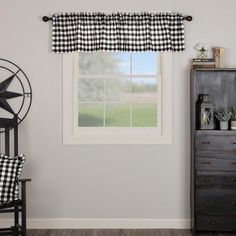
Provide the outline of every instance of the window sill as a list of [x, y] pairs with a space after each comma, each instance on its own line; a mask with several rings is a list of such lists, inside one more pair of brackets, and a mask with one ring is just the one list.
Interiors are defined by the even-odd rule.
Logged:
[[171, 144], [172, 142], [171, 129], [169, 128], [166, 133], [161, 133], [160, 129], [156, 128], [80, 128], [73, 130], [71, 126], [69, 129], [64, 129], [63, 140], [63, 144], [68, 145], [146, 145], [167, 144]]
[[68, 145], [157, 145], [157, 144], [161, 145], [172, 144], [172, 140], [171, 137], [163, 136], [158, 136], [139, 137], [139, 138], [133, 136], [119, 137], [107, 137], [99, 136], [101, 137], [91, 136], [93, 137], [85, 136], [79, 136], [81, 137], [76, 136], [64, 137], [63, 142], [63, 144]]

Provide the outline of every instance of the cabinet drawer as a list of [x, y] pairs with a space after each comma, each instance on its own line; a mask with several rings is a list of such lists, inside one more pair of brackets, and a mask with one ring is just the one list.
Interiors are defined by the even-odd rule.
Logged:
[[213, 172], [197, 171], [196, 180], [196, 184], [199, 186], [213, 186], [217, 185], [228, 186], [236, 186], [236, 173], [234, 172]]
[[195, 162], [195, 167], [198, 172], [198, 170], [221, 171], [236, 171], [236, 159], [227, 159], [202, 157], [196, 157]]
[[197, 189], [196, 192], [196, 200], [195, 198], [196, 204], [196, 212], [199, 213], [213, 215], [235, 215], [236, 217], [236, 190], [234, 189]]
[[208, 231], [235, 231], [236, 229], [236, 217], [232, 217], [226, 216], [222, 217], [218, 216], [209, 216], [197, 215], [196, 224], [197, 222], [196, 226], [197, 230]]
[[223, 135], [206, 135], [196, 134], [195, 139], [195, 150], [198, 151], [208, 151], [212, 150], [219, 151], [221, 150], [226, 151], [236, 151], [236, 136], [230, 135], [225, 136]]

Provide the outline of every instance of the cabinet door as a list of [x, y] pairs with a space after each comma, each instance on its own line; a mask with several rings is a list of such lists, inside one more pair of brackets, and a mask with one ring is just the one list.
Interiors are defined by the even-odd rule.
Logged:
[[214, 231], [235, 231], [236, 229], [236, 217], [222, 216], [211, 216], [201, 215], [197, 215], [196, 220], [196, 225], [197, 230]]
[[[195, 167], [198, 172], [200, 170], [205, 171], [236, 171], [236, 159], [223, 159], [224, 157], [222, 154], [222, 158], [203, 157], [197, 156], [195, 160]], [[214, 154], [211, 155], [214, 156]]]
[[231, 186], [236, 187], [236, 172], [226, 172], [220, 171], [222, 172], [208, 171], [197, 171], [196, 178], [196, 185], [199, 186]]
[[195, 137], [195, 151], [236, 151], [236, 136], [232, 135], [208, 135], [196, 134]]
[[196, 200], [195, 198], [196, 204], [196, 212], [199, 213], [213, 215], [235, 215], [236, 217], [236, 190], [234, 189], [206, 189], [202, 188], [196, 190]]

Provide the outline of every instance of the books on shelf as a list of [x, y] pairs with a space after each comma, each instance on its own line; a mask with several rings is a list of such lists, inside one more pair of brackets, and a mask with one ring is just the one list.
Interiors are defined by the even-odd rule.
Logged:
[[213, 58], [196, 58], [192, 59], [192, 62], [215, 62], [215, 59]]
[[195, 58], [191, 60], [193, 61], [192, 62], [191, 64], [192, 68], [215, 68], [215, 59], [213, 58]]

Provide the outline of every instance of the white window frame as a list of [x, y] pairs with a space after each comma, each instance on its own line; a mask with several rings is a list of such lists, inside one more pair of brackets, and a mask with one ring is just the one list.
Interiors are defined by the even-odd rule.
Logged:
[[74, 122], [78, 122], [78, 107], [74, 101], [74, 99], [78, 97], [77, 92], [78, 78], [76, 77], [79, 64], [75, 65], [78, 61], [78, 53], [66, 54], [63, 55], [63, 144], [68, 145], [96, 145], [117, 144], [123, 145], [130, 144], [128, 145], [137, 144], [142, 145], [155, 144], [172, 144], [172, 55], [171, 51], [166, 53], [161, 53], [159, 56], [161, 62], [160, 65], [161, 75], [158, 79], [158, 108], [161, 108], [161, 112], [158, 111], [158, 127], [124, 127], [80, 127], [75, 129], [76, 126]]

